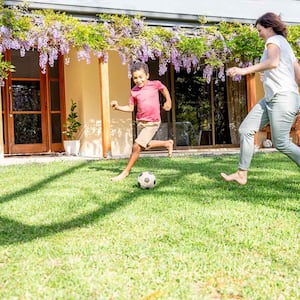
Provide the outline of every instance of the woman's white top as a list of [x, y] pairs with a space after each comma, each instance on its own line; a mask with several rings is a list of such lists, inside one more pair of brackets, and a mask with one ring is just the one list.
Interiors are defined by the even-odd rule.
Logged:
[[280, 35], [275, 35], [267, 39], [262, 57], [261, 58], [261, 63], [268, 58], [267, 45], [269, 44], [273, 44], [277, 45], [280, 49], [280, 61], [278, 67], [262, 72], [264, 73], [263, 80], [264, 89], [265, 93], [265, 96], [269, 101], [275, 94], [285, 92], [290, 92], [299, 93], [298, 86], [295, 80], [294, 64], [297, 60], [293, 51], [290, 45], [287, 41], [286, 38]]

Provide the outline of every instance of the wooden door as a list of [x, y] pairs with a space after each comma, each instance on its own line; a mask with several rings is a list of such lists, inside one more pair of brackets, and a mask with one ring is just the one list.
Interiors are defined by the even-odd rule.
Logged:
[[11, 73], [5, 85], [2, 96], [4, 133], [4, 145], [5, 153], [11, 154], [38, 153], [57, 151], [62, 150], [62, 139], [61, 132], [64, 109], [64, 105], [60, 105], [65, 100], [59, 88], [59, 76], [50, 76], [52, 74], [60, 73], [47, 69], [46, 73], [42, 75], [39, 65], [39, 56], [37, 51], [26, 52], [25, 57], [20, 57], [19, 51], [12, 51], [6, 54], [6, 59], [11, 61], [15, 68], [15, 72]]

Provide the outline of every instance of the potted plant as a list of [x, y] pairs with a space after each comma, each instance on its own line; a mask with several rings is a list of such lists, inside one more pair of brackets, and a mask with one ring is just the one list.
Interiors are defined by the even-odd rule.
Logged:
[[66, 120], [66, 122], [64, 125], [65, 130], [63, 132], [66, 138], [66, 140], [64, 140], [64, 148], [67, 155], [77, 155], [79, 154], [80, 144], [80, 140], [75, 138], [81, 124], [77, 119], [78, 119], [78, 115], [76, 110], [77, 106], [77, 103], [72, 100], [71, 99], [71, 104], [70, 111]]

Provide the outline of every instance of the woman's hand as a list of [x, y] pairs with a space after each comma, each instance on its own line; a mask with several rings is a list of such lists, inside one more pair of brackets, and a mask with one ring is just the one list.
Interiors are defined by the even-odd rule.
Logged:
[[226, 70], [226, 75], [232, 77], [236, 76], [237, 75], [245, 75], [247, 74], [245, 68], [233, 67]]

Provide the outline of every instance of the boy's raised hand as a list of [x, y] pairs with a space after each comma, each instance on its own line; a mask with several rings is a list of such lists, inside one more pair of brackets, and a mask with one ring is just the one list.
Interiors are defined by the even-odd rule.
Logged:
[[118, 101], [114, 100], [112, 101], [111, 102], [112, 109], [113, 107], [115, 110], [118, 105]]
[[171, 104], [170, 104], [167, 102], [166, 101], [163, 105], [163, 109], [166, 111], [169, 111], [171, 108]]

